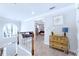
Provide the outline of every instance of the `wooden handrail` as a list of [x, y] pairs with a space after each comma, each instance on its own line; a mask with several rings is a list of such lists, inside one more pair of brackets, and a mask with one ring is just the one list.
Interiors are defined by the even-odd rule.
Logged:
[[33, 37], [32, 35], [32, 56], [34, 56], [34, 33], [32, 33]]

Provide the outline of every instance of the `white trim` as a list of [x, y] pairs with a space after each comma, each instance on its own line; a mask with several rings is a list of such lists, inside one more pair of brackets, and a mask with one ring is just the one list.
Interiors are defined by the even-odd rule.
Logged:
[[3, 50], [3, 56], [7, 56], [6, 53], [6, 46]]
[[27, 53], [31, 56], [32, 54], [26, 49], [19, 45], [18, 47]]

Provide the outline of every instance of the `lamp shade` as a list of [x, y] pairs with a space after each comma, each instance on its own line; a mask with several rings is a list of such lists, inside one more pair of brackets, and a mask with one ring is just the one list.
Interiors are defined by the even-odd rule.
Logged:
[[65, 27], [61, 30], [64, 32], [68, 32], [68, 27]]

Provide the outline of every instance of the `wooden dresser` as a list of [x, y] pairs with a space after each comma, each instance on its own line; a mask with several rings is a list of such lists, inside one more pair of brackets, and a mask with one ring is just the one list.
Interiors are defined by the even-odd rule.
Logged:
[[49, 43], [50, 47], [58, 49], [64, 51], [66, 53], [68, 53], [69, 46], [68, 39], [66, 36], [62, 36], [50, 35], [49, 39]]

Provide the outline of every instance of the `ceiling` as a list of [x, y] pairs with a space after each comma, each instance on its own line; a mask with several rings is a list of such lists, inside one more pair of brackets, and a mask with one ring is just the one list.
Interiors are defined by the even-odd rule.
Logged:
[[12, 3], [14, 4], [0, 4], [0, 16], [3, 17], [8, 18], [14, 20], [26, 20], [33, 17], [38, 16], [41, 14], [43, 14], [47, 12], [52, 11], [48, 8], [55, 7], [55, 8], [51, 10], [54, 10], [58, 9], [72, 5], [70, 2], [70, 4], [68, 3], [18, 3], [20, 4], [16, 3]]

